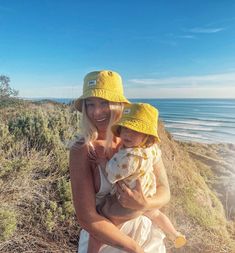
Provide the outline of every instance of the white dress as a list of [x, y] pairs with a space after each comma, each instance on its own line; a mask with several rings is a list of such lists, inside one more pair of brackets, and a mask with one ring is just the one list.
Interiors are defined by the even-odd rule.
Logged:
[[[166, 253], [165, 245], [163, 240], [165, 236], [159, 228], [152, 224], [151, 220], [145, 216], [140, 216], [136, 218], [128, 221], [124, 223], [120, 229], [124, 233], [132, 238], [144, 249], [145, 253]], [[99, 192], [96, 195], [96, 200], [97, 204], [100, 204], [104, 198], [111, 190], [111, 184], [108, 182], [101, 169], [99, 169], [100, 173], [100, 184], [101, 184]], [[80, 233], [78, 253], [87, 253], [87, 251], [89, 236], [88, 232], [82, 229]], [[124, 253], [125, 251], [118, 249], [112, 247], [107, 245], [103, 245], [99, 252], [100, 253]]]

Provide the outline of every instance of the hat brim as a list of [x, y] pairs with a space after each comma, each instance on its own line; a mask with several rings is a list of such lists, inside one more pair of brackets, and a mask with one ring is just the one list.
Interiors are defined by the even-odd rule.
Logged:
[[123, 103], [131, 104], [130, 103], [130, 101], [129, 101], [122, 95], [114, 93], [113, 91], [101, 89], [93, 89], [89, 90], [84, 94], [76, 100], [75, 99], [74, 105], [77, 110], [81, 112], [82, 112], [82, 101], [87, 98], [91, 97], [95, 97], [104, 99], [110, 102]]
[[150, 135], [156, 138], [157, 141], [160, 142], [160, 139], [158, 135], [157, 129], [154, 129], [150, 126], [149, 126], [144, 122], [140, 120], [138, 120], [131, 118], [125, 118], [116, 124], [111, 127], [111, 129], [114, 135], [118, 137], [120, 136], [118, 129], [120, 127], [124, 127], [128, 128], [137, 132], [140, 132], [145, 134]]

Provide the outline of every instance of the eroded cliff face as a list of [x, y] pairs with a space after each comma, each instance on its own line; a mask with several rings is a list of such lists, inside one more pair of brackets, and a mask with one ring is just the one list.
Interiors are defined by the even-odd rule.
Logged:
[[[172, 137], [165, 129], [163, 123], [160, 123], [159, 130], [161, 141], [160, 146], [169, 181], [171, 192], [171, 202], [163, 209], [171, 218], [177, 229], [183, 232], [188, 237], [188, 244], [179, 252], [235, 252], [235, 247], [233, 243], [234, 237], [234, 197], [235, 192], [234, 175], [234, 157], [235, 149], [233, 145], [227, 144], [214, 144], [186, 143], [174, 141]], [[168, 240], [167, 245], [171, 252], [176, 252]]]

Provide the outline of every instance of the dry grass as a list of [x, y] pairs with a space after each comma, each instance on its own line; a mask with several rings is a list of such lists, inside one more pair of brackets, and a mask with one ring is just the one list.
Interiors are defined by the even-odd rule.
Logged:
[[[0, 252], [8, 253], [19, 252], [76, 252], [79, 227], [75, 218], [71, 200], [71, 193], [68, 172], [68, 151], [64, 145], [71, 139], [78, 130], [79, 115], [70, 112], [66, 106], [62, 106], [52, 103], [39, 105], [31, 104], [27, 106], [23, 105], [16, 108], [10, 108], [0, 109], [0, 210], [4, 215], [0, 217], [0, 232], [6, 232], [5, 237], [0, 239]], [[166, 238], [167, 252], [172, 253], [178, 252], [185, 253], [234, 253], [235, 229], [234, 219], [231, 208], [230, 196], [219, 183], [224, 176], [234, 172], [231, 167], [234, 162], [231, 157], [234, 157], [234, 147], [229, 145], [208, 145], [193, 143], [182, 143], [174, 141], [169, 133], [165, 131], [163, 124], [160, 124], [161, 147], [164, 161], [168, 174], [172, 195], [171, 203], [164, 208], [164, 212], [168, 215], [179, 231], [185, 234], [188, 240], [187, 245], [181, 249], [174, 249], [170, 241]], [[6, 222], [10, 227], [5, 226]]]

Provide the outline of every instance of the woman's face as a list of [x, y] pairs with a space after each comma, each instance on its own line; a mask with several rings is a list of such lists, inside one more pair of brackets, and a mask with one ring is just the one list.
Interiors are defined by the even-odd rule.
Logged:
[[121, 127], [120, 136], [121, 139], [124, 146], [128, 148], [137, 147], [143, 144], [144, 139], [145, 141], [146, 135], [146, 134], [135, 131], [125, 127]]
[[108, 125], [110, 120], [111, 110], [110, 112], [109, 102], [106, 100], [99, 98], [94, 97], [90, 97], [85, 100], [86, 109], [87, 115], [90, 120], [95, 127], [96, 127], [98, 131], [106, 131]]

